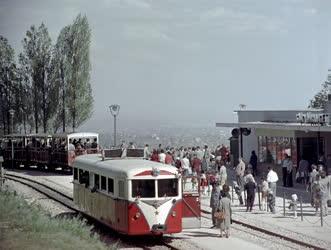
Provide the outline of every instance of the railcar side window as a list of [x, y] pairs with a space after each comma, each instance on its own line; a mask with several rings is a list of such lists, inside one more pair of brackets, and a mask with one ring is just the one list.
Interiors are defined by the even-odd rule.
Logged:
[[86, 187], [90, 186], [89, 185], [89, 173], [88, 171], [84, 171], [80, 169], [79, 170], [79, 183], [81, 184], [85, 184]]
[[94, 186], [98, 189], [100, 189], [100, 183], [99, 179], [100, 179], [98, 174], [95, 174], [94, 177]]
[[178, 179], [159, 179], [158, 182], [158, 197], [166, 197], [177, 196], [178, 194]]
[[90, 179], [89, 172], [88, 171], [84, 171], [85, 186], [88, 187], [90, 184]]
[[101, 189], [103, 190], [107, 190], [106, 179], [106, 177], [102, 176], [101, 177]]
[[73, 170], [73, 174], [74, 180], [78, 180], [78, 172], [77, 168], [74, 168]]
[[110, 178], [108, 178], [108, 192], [110, 193], [114, 193], [114, 180]]
[[138, 196], [142, 198], [154, 198], [155, 196], [155, 181], [153, 180], [132, 180], [132, 197], [136, 197]]
[[79, 183], [81, 184], [85, 183], [83, 181], [83, 170], [79, 169]]
[[124, 197], [124, 181], [120, 181], [118, 182], [119, 192], [119, 197]]

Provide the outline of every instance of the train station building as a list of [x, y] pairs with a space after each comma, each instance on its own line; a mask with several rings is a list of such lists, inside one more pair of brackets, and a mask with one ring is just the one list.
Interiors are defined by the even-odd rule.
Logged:
[[258, 157], [258, 161], [260, 166], [269, 164], [280, 165], [286, 154], [290, 155], [294, 166], [298, 166], [299, 161], [303, 157], [311, 163], [317, 162], [321, 156], [331, 159], [331, 95], [329, 95], [329, 99], [325, 109], [290, 110], [237, 110], [238, 122], [232, 123], [216, 123], [216, 127], [226, 127], [233, 128], [230, 140], [234, 162], [241, 155], [247, 163], [254, 149]]

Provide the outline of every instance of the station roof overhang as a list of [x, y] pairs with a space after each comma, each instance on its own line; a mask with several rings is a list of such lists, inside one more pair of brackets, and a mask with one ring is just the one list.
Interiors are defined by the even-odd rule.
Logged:
[[216, 127], [240, 128], [251, 128], [258, 129], [279, 130], [296, 131], [311, 132], [331, 132], [331, 126], [329, 125], [322, 125], [294, 123], [288, 123], [266, 122], [260, 122], [256, 121], [258, 122], [248, 122], [226, 123], [216, 123]]

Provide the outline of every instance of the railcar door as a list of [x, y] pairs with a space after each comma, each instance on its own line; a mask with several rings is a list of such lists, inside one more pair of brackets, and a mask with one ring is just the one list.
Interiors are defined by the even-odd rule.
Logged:
[[182, 209], [183, 207], [182, 216], [182, 227], [183, 229], [194, 228], [200, 228], [201, 226], [201, 212], [200, 197], [199, 178], [198, 178], [194, 176], [187, 176], [182, 178], [182, 202], [183, 200]]

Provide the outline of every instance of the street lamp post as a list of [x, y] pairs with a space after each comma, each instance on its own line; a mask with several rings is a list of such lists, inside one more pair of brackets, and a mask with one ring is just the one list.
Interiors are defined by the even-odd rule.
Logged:
[[10, 126], [9, 130], [11, 130], [10, 133], [10, 134], [14, 133], [14, 116], [15, 110], [11, 109], [9, 110], [10, 118], [10, 123], [9, 127]]
[[[9, 128], [10, 134], [14, 133], [14, 121], [13, 121], [15, 110], [11, 109], [9, 111], [10, 119], [10, 123], [12, 124], [9, 124]], [[14, 168], [14, 151], [13, 138], [11, 141], [11, 167]]]
[[114, 147], [116, 147], [116, 120], [118, 113], [119, 115], [120, 106], [118, 104], [114, 104], [110, 106], [109, 107], [110, 111], [114, 118]]

